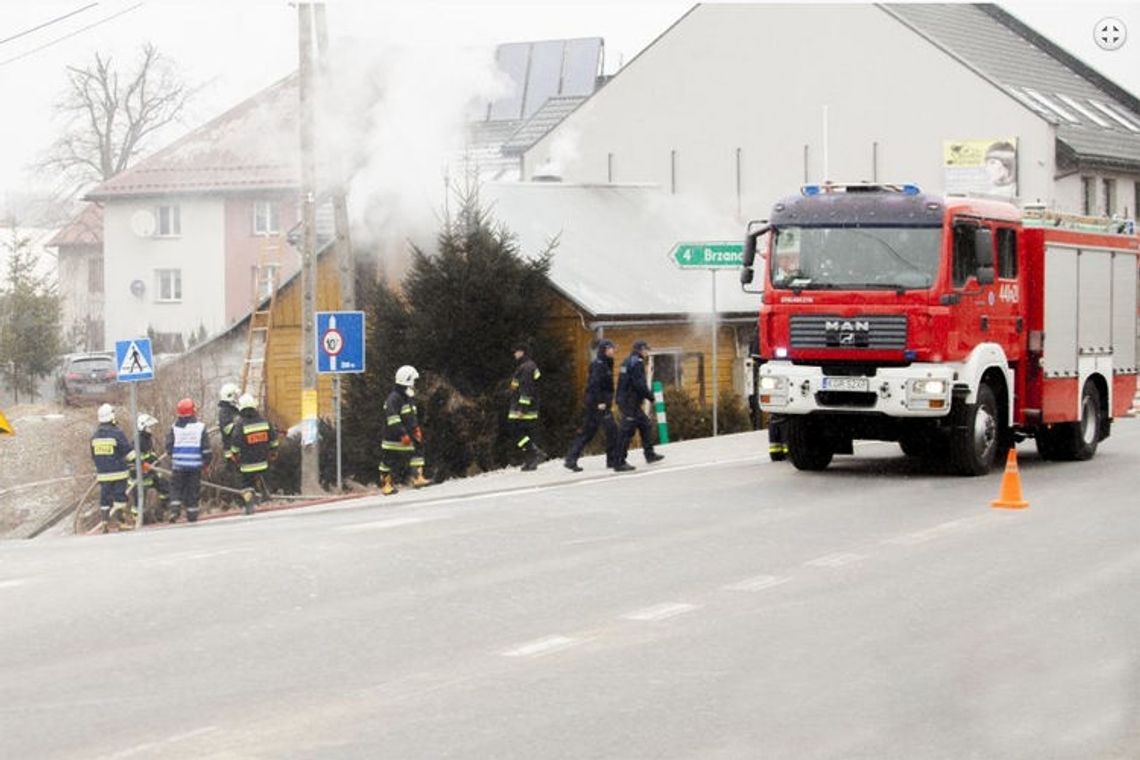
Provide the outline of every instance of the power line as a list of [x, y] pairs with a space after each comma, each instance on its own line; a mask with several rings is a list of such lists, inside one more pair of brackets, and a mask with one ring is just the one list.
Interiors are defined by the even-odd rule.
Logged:
[[87, 5], [63, 15], [3, 39], [0, 39], [0, 45], [11, 41], [57, 23], [87, 10], [98, 5], [98, 2], [92, 2]]
[[68, 34], [18, 55], [11, 58], [0, 61], [0, 67], [10, 64], [62, 42], [90, 29], [94, 28], [117, 18], [136, 9], [144, 4], [145, 0], [139, 0], [141, 1], [112, 15], [76, 30]]

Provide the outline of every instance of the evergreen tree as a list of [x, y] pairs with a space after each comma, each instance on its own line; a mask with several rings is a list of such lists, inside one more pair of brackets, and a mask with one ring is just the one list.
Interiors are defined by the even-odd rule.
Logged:
[[38, 397], [37, 383], [54, 370], [61, 347], [61, 305], [53, 283], [46, 277], [36, 276], [38, 256], [32, 248], [30, 239], [20, 237], [13, 223], [9, 240], [2, 244], [7, 251], [6, 281], [0, 291], [0, 378], [19, 403], [21, 393], [33, 400]]
[[515, 237], [480, 207], [476, 194], [467, 195], [455, 217], [446, 219], [435, 253], [413, 248], [411, 266], [402, 284], [402, 296], [383, 283], [361, 298], [368, 311], [368, 371], [353, 378], [348, 394], [345, 433], [353, 442], [354, 476], [374, 480], [383, 420], [380, 407], [391, 388], [396, 368], [406, 363], [415, 366], [421, 375], [416, 398], [427, 441], [428, 468], [437, 480], [503, 465], [512, 451], [502, 434], [506, 417], [509, 379], [516, 365], [511, 350], [517, 340], [528, 340], [542, 375], [540, 386], [542, 434], [539, 442], [549, 451], [560, 451], [573, 431], [575, 401], [569, 362], [569, 348], [546, 326], [553, 295], [548, 276], [554, 244], [531, 260], [521, 255]]

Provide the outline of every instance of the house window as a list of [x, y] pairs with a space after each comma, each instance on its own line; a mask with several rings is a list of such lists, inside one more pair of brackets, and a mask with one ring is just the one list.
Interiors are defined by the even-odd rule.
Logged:
[[88, 292], [93, 293], [103, 293], [103, 259], [100, 257], [92, 257], [88, 259]]
[[680, 352], [654, 352], [650, 356], [651, 377], [646, 379], [651, 385], [653, 380], [661, 381], [664, 387], [681, 387], [682, 381], [682, 357]]
[[270, 297], [275, 290], [278, 279], [279, 268], [280, 264], [274, 263], [251, 267], [251, 279], [254, 284], [254, 290], [256, 299], [260, 302]]
[[253, 229], [254, 235], [271, 235], [276, 234], [280, 231], [279, 208], [277, 202], [267, 201], [255, 201], [253, 205]]
[[1093, 177], [1081, 177], [1082, 193], [1082, 213], [1086, 215], [1091, 215], [1095, 213], [1096, 206], [1095, 189], [1095, 181]]
[[156, 211], [157, 223], [156, 232], [156, 236], [161, 237], [175, 237], [180, 236], [181, 232], [180, 221], [180, 205], [164, 205], [158, 207]]
[[1105, 216], [1111, 217], [1116, 211], [1116, 179], [1104, 178], [1102, 182], [1104, 201], [1103, 211]]
[[180, 302], [182, 298], [181, 273], [180, 269], [161, 269], [155, 270], [156, 278], [156, 300], [160, 302]]
[[1010, 279], [1016, 278], [1018, 271], [1017, 260], [1016, 235], [1015, 230], [1008, 228], [1000, 228], [996, 229], [997, 237], [997, 277]]

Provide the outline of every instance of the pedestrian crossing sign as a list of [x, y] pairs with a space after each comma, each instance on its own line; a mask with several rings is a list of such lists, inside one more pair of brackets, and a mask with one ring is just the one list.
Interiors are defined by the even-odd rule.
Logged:
[[149, 338], [138, 338], [115, 342], [117, 376], [118, 382], [134, 382], [152, 380], [155, 374], [151, 342]]

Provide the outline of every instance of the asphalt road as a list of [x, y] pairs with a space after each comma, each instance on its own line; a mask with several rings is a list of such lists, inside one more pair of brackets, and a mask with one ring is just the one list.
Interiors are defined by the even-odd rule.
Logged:
[[101, 537], [57, 538], [0, 544], [0, 758], [1137, 758], [1140, 749], [1140, 420], [1123, 420], [1091, 463], [1043, 463], [1025, 443], [1019, 456], [1027, 511], [992, 510], [1002, 475], [971, 480], [919, 470], [887, 444], [865, 444], [824, 473], [808, 474], [761, 459], [762, 433], [666, 446], [666, 461], [625, 475], [607, 474], [595, 458], [576, 476], [552, 461], [535, 473], [508, 472], [380, 499]]

